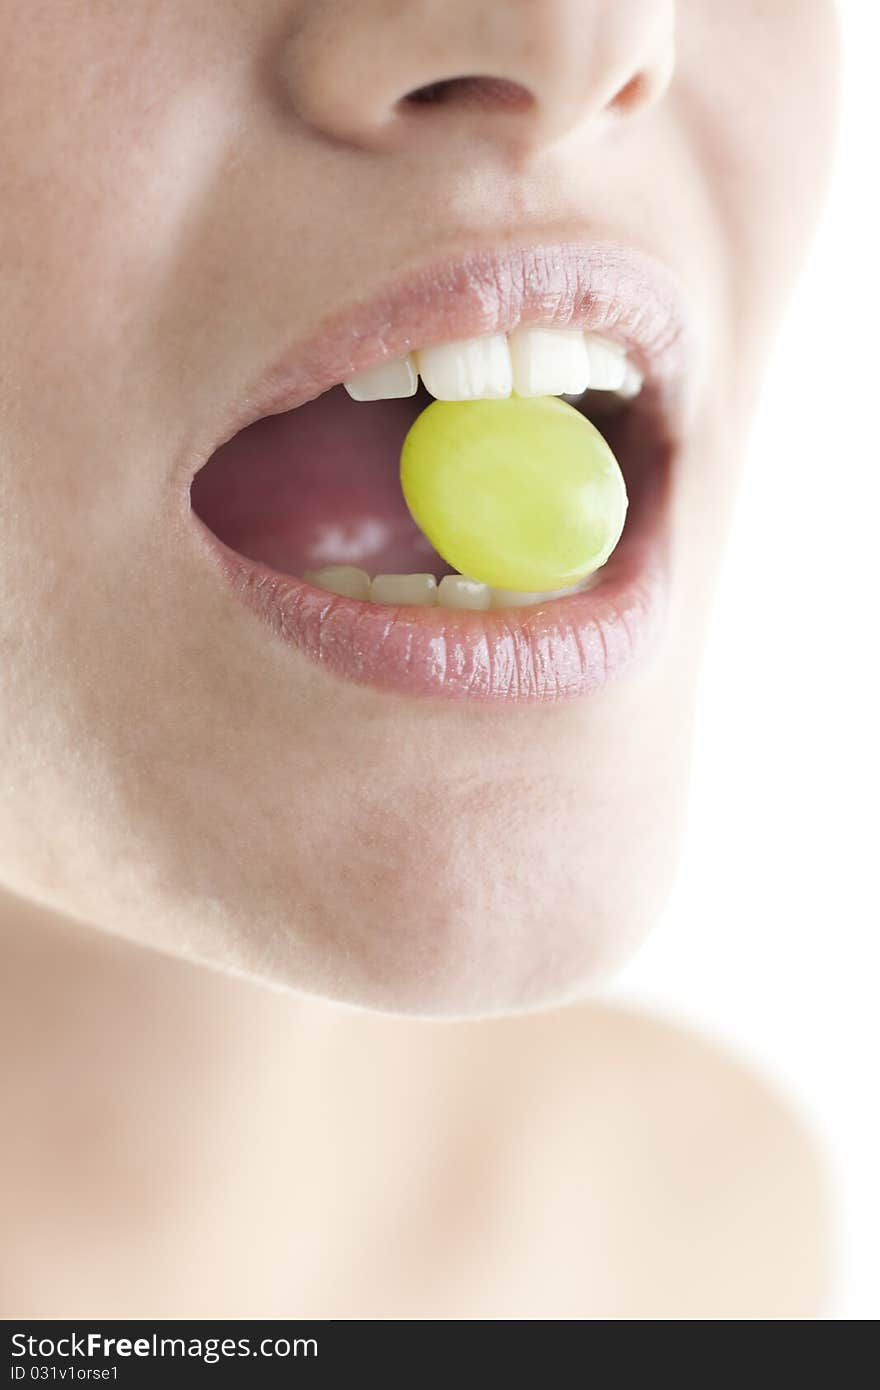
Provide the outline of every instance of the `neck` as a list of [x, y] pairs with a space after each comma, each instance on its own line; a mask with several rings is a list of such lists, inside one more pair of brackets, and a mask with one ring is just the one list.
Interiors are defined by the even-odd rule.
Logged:
[[[414, 1161], [401, 1152], [400, 1135], [436, 1133], [468, 1097], [463, 1075], [473, 1071], [472, 1025], [451, 1026], [382, 1016], [272, 990], [128, 944], [7, 896], [0, 898], [0, 1057], [14, 1059], [0, 1079], [39, 1114], [70, 1111], [99, 1119], [97, 1132], [121, 1147], [154, 1142], [164, 1149], [162, 1169], [168, 1181], [184, 1184], [198, 1173], [257, 1171], [261, 1182], [326, 1188], [329, 1175], [358, 1189], [366, 1171], [386, 1169], [385, 1188], [395, 1165]], [[45, 1127], [37, 1122], [32, 1133], [45, 1140]]]

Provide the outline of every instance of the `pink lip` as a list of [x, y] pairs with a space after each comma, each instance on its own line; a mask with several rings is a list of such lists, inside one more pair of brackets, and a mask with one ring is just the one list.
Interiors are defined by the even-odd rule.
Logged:
[[246, 605], [278, 636], [339, 677], [405, 693], [495, 701], [550, 701], [594, 693], [636, 660], [658, 633], [665, 604], [668, 476], [672, 444], [684, 407], [693, 335], [678, 286], [667, 271], [646, 256], [612, 245], [571, 244], [475, 253], [422, 271], [368, 304], [331, 317], [315, 341], [297, 348], [244, 395], [243, 401], [194, 464], [193, 473], [223, 441], [257, 419], [294, 408], [383, 358], [399, 356], [416, 347], [512, 328], [521, 321], [574, 326], [610, 336], [625, 346], [645, 376], [645, 386], [627, 425], [629, 450], [636, 446], [640, 479], [638, 506], [631, 508], [623, 539], [592, 590], [532, 607], [480, 613], [411, 606], [389, 607], [340, 598], [229, 549], [186, 507], [201, 545]]

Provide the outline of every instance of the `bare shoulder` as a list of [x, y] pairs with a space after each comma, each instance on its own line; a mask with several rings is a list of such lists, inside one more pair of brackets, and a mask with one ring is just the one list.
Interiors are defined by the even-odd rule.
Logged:
[[515, 1083], [523, 1118], [514, 1147], [514, 1180], [524, 1193], [541, 1189], [546, 1195], [533, 1236], [578, 1273], [568, 1299], [567, 1315], [606, 1318], [821, 1318], [828, 1284], [830, 1207], [824, 1164], [818, 1142], [783, 1094], [751, 1067], [695, 1032], [632, 1009], [593, 1005], [504, 1023], [501, 1030], [516, 1061]]

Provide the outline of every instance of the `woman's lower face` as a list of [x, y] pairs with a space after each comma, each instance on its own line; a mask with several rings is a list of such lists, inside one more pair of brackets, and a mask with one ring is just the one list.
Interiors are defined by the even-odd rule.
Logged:
[[[35, 0], [0, 16], [0, 305], [0, 435], [3, 796], [0, 802], [0, 883], [6, 890], [112, 934], [302, 991], [391, 1011], [444, 1014], [508, 1011], [573, 999], [632, 951], [657, 914], [673, 866], [699, 657], [752, 405], [772, 332], [813, 223], [828, 165], [835, 78], [833, 7], [825, 3], [481, 3], [147, 0], [136, 6]], [[337, 563], [369, 574], [450, 571], [401, 505], [396, 469], [401, 437], [427, 397], [353, 402], [340, 384], [385, 361], [416, 368], [429, 390], [525, 323], [626, 353], [628, 389], [594, 388], [578, 403], [617, 448], [631, 502], [621, 544], [587, 591], [533, 603], [491, 595], [487, 612], [330, 594], [319, 571]], [[445, 360], [432, 349], [466, 343]]]

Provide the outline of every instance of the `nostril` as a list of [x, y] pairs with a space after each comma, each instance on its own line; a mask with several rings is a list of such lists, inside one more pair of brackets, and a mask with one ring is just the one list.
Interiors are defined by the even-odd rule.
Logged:
[[486, 76], [466, 76], [429, 83], [409, 93], [398, 103], [399, 108], [423, 106], [459, 106], [471, 109], [490, 109], [510, 111], [524, 111], [534, 105], [534, 98], [528, 89], [519, 84], [505, 79]]
[[624, 115], [647, 103], [650, 99], [653, 85], [651, 79], [647, 73], [639, 72], [627, 81], [607, 104], [607, 109], [617, 114]]

